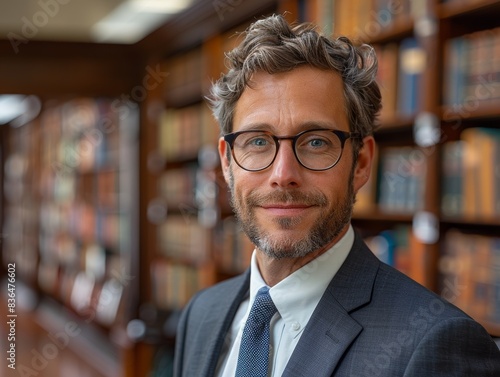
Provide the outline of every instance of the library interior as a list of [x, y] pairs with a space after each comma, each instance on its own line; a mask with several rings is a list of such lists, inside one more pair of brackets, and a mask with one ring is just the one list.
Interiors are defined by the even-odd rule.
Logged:
[[500, 338], [500, 0], [200, 0], [171, 1], [129, 0], [74, 2], [67, 0], [40, 0], [36, 2], [5, 2], [0, 17], [0, 252], [1, 376], [100, 377], [172, 376], [176, 328], [181, 311], [195, 292], [247, 270], [253, 248], [233, 215], [217, 149], [220, 132], [205, 99], [213, 82], [226, 70], [225, 53], [236, 46], [248, 25], [266, 15], [282, 14], [291, 22], [313, 22], [326, 36], [347, 36], [358, 43], [368, 43], [376, 50], [383, 107], [377, 120], [375, 161], [369, 181], [358, 193], [351, 224], [380, 259], [448, 300], [479, 322], [495, 339]]

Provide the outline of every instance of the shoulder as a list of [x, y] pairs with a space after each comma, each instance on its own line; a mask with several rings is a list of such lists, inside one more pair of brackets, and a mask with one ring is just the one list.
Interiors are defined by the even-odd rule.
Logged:
[[[369, 365], [381, 373], [391, 368], [405, 370], [406, 375], [442, 375], [434, 371], [447, 371], [447, 376], [463, 375], [464, 371], [469, 371], [469, 375], [494, 376], [500, 375], [500, 352], [485, 329], [464, 312], [438, 295], [392, 267], [372, 258], [366, 245], [359, 254], [363, 256], [363, 262], [358, 258], [358, 263], [373, 265], [372, 270], [365, 267], [365, 271], [372, 271], [373, 285], [364, 284], [371, 287], [370, 297], [365, 304], [351, 311], [351, 316], [364, 328], [358, 339], [358, 349], [370, 346], [371, 351], [364, 355]], [[356, 279], [363, 279], [363, 275], [357, 274]], [[387, 363], [378, 364], [383, 358]]]
[[190, 313], [205, 312], [214, 307], [231, 307], [235, 301], [241, 301], [242, 298], [248, 290], [249, 284], [249, 271], [246, 271], [245, 273], [218, 283], [200, 291], [192, 298], [187, 306], [184, 310], [185, 314]]
[[434, 292], [418, 283], [396, 269], [381, 262], [375, 282], [372, 299], [383, 305], [391, 306], [393, 311], [416, 321], [419, 316], [425, 317], [428, 324], [447, 318], [470, 318], [467, 314]]
[[[434, 292], [418, 283], [394, 268], [378, 260], [363, 242], [358, 239], [353, 248], [349, 257], [346, 261], [347, 267], [340, 275], [332, 290], [348, 312], [365, 326], [365, 329], [379, 329], [383, 328], [412, 333], [415, 338], [419, 338], [423, 335], [438, 322], [453, 318], [472, 320], [467, 314], [438, 295]], [[356, 300], [357, 306], [351, 303]], [[363, 295], [356, 291], [363, 291]], [[361, 298], [355, 299], [356, 295]], [[458, 320], [457, 324], [463, 323]]]
[[222, 281], [199, 292], [197, 294], [194, 298], [198, 301], [203, 302], [203, 303], [209, 300], [216, 300], [216, 303], [227, 298], [229, 296], [233, 297], [235, 294], [242, 293], [240, 292], [248, 290], [249, 282], [249, 271], [247, 271], [242, 274]]
[[357, 239], [351, 252], [352, 256], [351, 264], [355, 266], [351, 268], [350, 273], [356, 276], [356, 279], [363, 279], [368, 281], [364, 283], [364, 289], [371, 288], [370, 305], [377, 307], [383, 308], [388, 311], [393, 315], [407, 316], [416, 312], [419, 313], [428, 312], [439, 318], [448, 317], [454, 317], [469, 318], [469, 316], [459, 309], [429, 289], [420, 284], [398, 270], [378, 260], [360, 238]]
[[497, 346], [483, 327], [472, 319], [465, 316], [448, 317], [440, 321], [435, 322], [415, 346], [415, 350], [411, 356], [405, 371], [409, 374], [424, 370], [445, 371], [447, 376], [458, 376], [464, 374], [478, 376], [500, 376], [500, 352]]

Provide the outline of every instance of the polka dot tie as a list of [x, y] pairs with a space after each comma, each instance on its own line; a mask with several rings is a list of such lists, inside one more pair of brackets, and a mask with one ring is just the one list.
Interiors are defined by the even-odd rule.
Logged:
[[270, 349], [270, 321], [277, 310], [270, 296], [268, 287], [263, 287], [258, 292], [243, 331], [238, 360], [235, 377], [267, 377], [269, 355]]

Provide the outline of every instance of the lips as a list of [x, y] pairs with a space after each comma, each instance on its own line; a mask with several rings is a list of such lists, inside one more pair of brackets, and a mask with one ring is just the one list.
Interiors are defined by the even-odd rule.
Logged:
[[264, 210], [270, 214], [277, 216], [296, 216], [302, 214], [309, 209], [314, 206], [303, 204], [266, 204], [261, 206]]

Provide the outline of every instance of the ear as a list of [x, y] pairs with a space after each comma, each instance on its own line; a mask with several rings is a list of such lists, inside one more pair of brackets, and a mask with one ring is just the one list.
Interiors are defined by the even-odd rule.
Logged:
[[221, 137], [220, 139], [219, 137], [218, 148], [222, 170], [226, 183], [230, 184], [229, 183], [230, 181], [229, 177], [230, 177], [229, 171], [230, 167], [230, 162], [228, 158], [228, 152], [229, 154], [228, 148], [229, 148], [223, 137]]
[[368, 180], [369, 180], [373, 162], [376, 145], [373, 136], [366, 136], [363, 141], [363, 147], [360, 149], [354, 172], [354, 178], [353, 182], [354, 186], [354, 191], [357, 193], [360, 188], [365, 185]]

